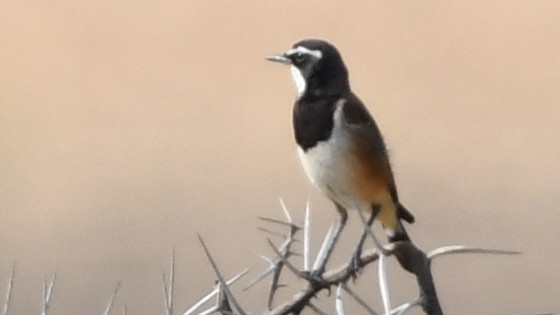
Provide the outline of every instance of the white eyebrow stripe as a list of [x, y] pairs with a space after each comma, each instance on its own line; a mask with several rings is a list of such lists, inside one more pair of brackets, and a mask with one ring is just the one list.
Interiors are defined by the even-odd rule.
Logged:
[[291, 49], [286, 53], [289, 55], [291, 55], [298, 52], [306, 54], [311, 55], [319, 59], [322, 58], [323, 55], [321, 51], [319, 50], [312, 50], [302, 46], [298, 46], [295, 48]]

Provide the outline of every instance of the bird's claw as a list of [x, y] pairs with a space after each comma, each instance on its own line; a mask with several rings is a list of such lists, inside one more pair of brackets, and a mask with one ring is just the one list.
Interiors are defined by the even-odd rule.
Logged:
[[348, 265], [347, 270], [350, 275], [352, 279], [352, 282], [355, 283], [362, 268], [363, 268], [360, 253], [357, 252], [353, 254], [351, 259]]

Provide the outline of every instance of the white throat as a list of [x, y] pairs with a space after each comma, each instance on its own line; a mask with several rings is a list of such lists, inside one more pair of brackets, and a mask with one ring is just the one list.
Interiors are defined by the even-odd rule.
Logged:
[[306, 87], [306, 82], [300, 70], [296, 67], [292, 65], [291, 67], [290, 65], [291, 72], [294, 82], [295, 82], [298, 93], [298, 97], [300, 97], [305, 93]]

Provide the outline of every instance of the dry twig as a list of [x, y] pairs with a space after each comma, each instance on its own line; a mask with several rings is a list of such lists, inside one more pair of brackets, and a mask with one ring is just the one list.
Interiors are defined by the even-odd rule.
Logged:
[[12, 297], [13, 287], [14, 280], [15, 276], [16, 262], [13, 263], [11, 274], [6, 293], [6, 300], [4, 306], [3, 315], [8, 315]]
[[49, 281], [45, 278], [43, 290], [43, 300], [42, 315], [47, 315], [49, 310], [51, 301], [52, 299], [52, 294], [55, 281], [56, 277], [56, 273], [54, 273], [50, 281]]

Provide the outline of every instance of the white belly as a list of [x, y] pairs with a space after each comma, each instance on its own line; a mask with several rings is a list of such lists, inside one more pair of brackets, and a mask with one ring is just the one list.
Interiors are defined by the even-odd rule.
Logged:
[[352, 162], [347, 153], [349, 149], [349, 135], [347, 130], [341, 126], [340, 117], [342, 105], [335, 112], [335, 124], [330, 138], [326, 141], [321, 141], [315, 147], [308, 149], [305, 153], [300, 147], [298, 150], [301, 162], [306, 173], [311, 182], [323, 192], [328, 197], [346, 208], [361, 209], [365, 206], [364, 202], [356, 198], [352, 188], [352, 170], [351, 166]]

